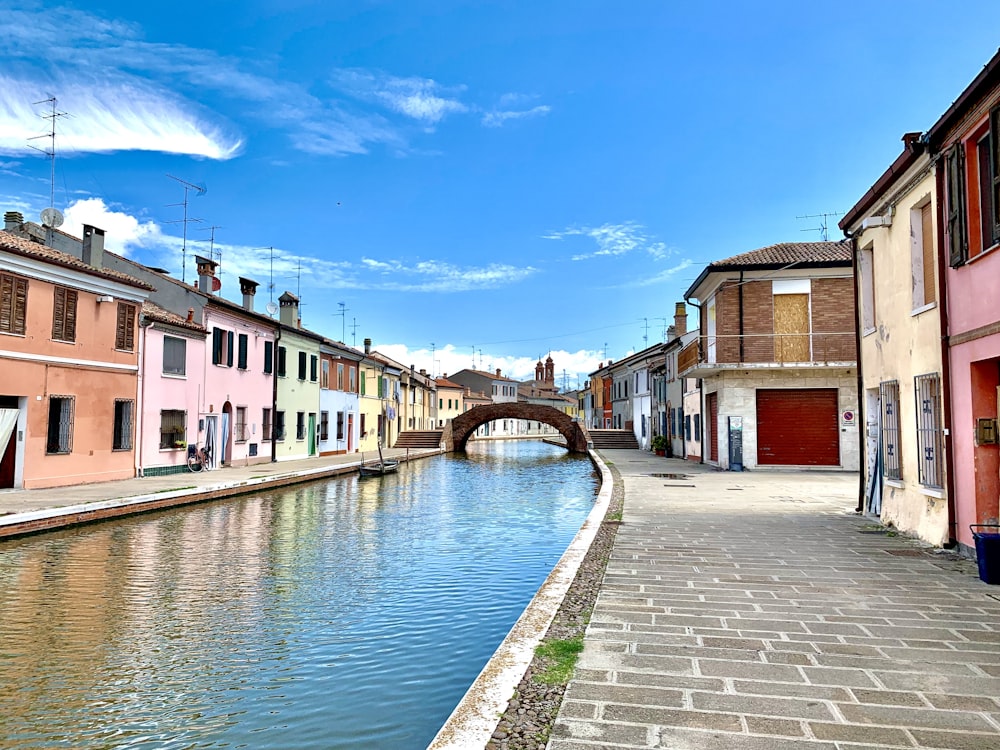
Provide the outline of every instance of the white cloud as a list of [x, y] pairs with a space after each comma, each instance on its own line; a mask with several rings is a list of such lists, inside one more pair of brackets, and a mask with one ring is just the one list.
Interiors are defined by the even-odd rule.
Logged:
[[105, 247], [109, 250], [127, 257], [132, 255], [137, 247], [160, 244], [165, 241], [160, 228], [155, 222], [148, 221], [143, 222], [131, 215], [122, 211], [116, 211], [109, 207], [99, 198], [90, 198], [75, 201], [64, 211], [65, 221], [60, 230], [77, 237], [82, 237], [82, 228], [84, 224], [89, 224], [105, 231]]
[[379, 72], [371, 72], [355, 69], [342, 69], [335, 72], [332, 78], [333, 85], [343, 91], [360, 99], [379, 102], [393, 111], [431, 125], [436, 124], [449, 114], [466, 112], [469, 108], [458, 99], [457, 95], [464, 87], [447, 88], [430, 79], [415, 77], [397, 77]]
[[673, 267], [644, 278], [637, 278], [630, 282], [621, 286], [625, 287], [643, 287], [655, 285], [672, 279], [675, 274], [691, 266], [693, 261], [686, 259], [680, 263]]
[[551, 111], [551, 107], [547, 105], [539, 105], [526, 110], [496, 110], [490, 111], [484, 114], [482, 120], [482, 124], [488, 127], [500, 127], [510, 120], [522, 119], [539, 116], [547, 114]]
[[617, 224], [605, 224], [599, 227], [590, 227], [572, 228], [543, 235], [542, 239], [563, 240], [568, 237], [580, 236], [590, 238], [598, 247], [594, 251], [572, 255], [572, 260], [576, 261], [603, 256], [617, 256], [637, 251], [644, 251], [658, 261], [676, 253], [663, 243], [648, 236], [643, 225], [633, 221]]

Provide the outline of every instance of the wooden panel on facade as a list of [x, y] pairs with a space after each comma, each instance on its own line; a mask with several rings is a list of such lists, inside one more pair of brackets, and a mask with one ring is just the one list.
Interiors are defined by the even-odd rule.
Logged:
[[774, 296], [774, 329], [775, 333], [774, 350], [775, 362], [810, 362], [809, 317], [809, 294], [782, 294]]
[[677, 366], [678, 374], [683, 372], [699, 363], [699, 341], [696, 340], [690, 343], [679, 352], [677, 362]]
[[709, 447], [709, 460], [713, 462], [718, 462], [718, 403], [718, 393], [711, 393], [706, 396], [707, 418], [704, 425], [705, 437]]
[[834, 389], [761, 389], [756, 392], [757, 412], [757, 465], [806, 465], [837, 466], [840, 462], [839, 448], [838, 391]]

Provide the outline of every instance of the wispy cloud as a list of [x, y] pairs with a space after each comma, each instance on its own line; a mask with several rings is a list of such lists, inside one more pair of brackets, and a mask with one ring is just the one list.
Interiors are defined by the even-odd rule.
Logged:
[[573, 255], [571, 259], [575, 261], [604, 256], [617, 256], [638, 251], [645, 252], [658, 261], [675, 253], [662, 242], [654, 239], [647, 234], [644, 226], [636, 222], [630, 221], [619, 224], [607, 224], [597, 227], [587, 227], [571, 228], [543, 235], [543, 239], [563, 240], [569, 237], [586, 237], [594, 243], [597, 249], [592, 251]]
[[490, 111], [484, 114], [482, 120], [482, 124], [488, 127], [502, 127], [507, 121], [529, 118], [548, 114], [552, 109], [547, 105], [539, 105], [526, 110], [508, 110], [502, 111], [496, 110]]
[[636, 278], [620, 286], [623, 288], [646, 287], [656, 285], [671, 280], [677, 273], [686, 269], [692, 265], [692, 261], [687, 258], [675, 266], [643, 278]]
[[332, 75], [331, 82], [334, 87], [359, 99], [378, 102], [391, 110], [430, 125], [436, 124], [449, 114], [466, 112], [469, 108], [457, 98], [463, 90], [463, 86], [447, 88], [431, 79], [415, 77], [398, 77], [379, 72], [373, 72], [356, 69], [339, 69]]

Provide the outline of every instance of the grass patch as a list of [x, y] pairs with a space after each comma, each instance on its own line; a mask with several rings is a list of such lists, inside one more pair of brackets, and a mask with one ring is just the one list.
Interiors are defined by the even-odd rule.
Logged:
[[572, 638], [556, 640], [543, 643], [536, 649], [536, 655], [543, 659], [544, 669], [535, 675], [536, 680], [547, 685], [563, 685], [569, 682], [579, 655], [583, 648], [583, 634]]

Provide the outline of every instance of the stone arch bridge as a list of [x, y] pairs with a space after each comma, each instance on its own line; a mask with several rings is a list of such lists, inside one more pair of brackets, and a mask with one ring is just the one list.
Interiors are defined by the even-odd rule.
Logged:
[[468, 440], [480, 425], [498, 419], [521, 419], [542, 422], [555, 428], [566, 440], [568, 449], [573, 452], [587, 452], [588, 437], [581, 425], [566, 414], [551, 406], [510, 402], [477, 406], [453, 419], [445, 427], [441, 438], [447, 451], [464, 451]]

